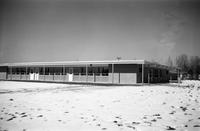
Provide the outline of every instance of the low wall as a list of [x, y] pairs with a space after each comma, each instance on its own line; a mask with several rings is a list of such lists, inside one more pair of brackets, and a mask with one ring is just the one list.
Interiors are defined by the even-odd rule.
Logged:
[[88, 75], [87, 82], [94, 82], [94, 75]]
[[12, 74], [12, 80], [20, 80], [21, 76], [22, 75], [16, 74]]
[[86, 82], [86, 76], [84, 75], [73, 75], [73, 81], [78, 82]]
[[105, 82], [109, 83], [109, 76], [95, 76], [95, 82]]
[[[89, 76], [81, 75], [73, 75], [73, 82], [90, 82], [105, 83], [109, 83], [113, 82], [108, 80], [110, 80], [109, 76], [103, 76], [87, 75]], [[55, 81], [66, 82], [70, 81], [68, 79], [68, 75], [39, 75], [39, 81]], [[14, 74], [9, 74], [8, 76], [8, 80], [30, 80], [30, 75], [26, 75]], [[116, 77], [115, 79], [117, 79]]]
[[0, 72], [0, 80], [6, 80], [6, 79], [7, 75], [6, 77], [7, 73], [5, 72]]
[[53, 75], [45, 75], [45, 81], [53, 81]]
[[[136, 84], [138, 80], [137, 79], [137, 73], [113, 73], [113, 78], [114, 76], [113, 81], [113, 83], [116, 84], [128, 84], [126, 83], [131, 84]], [[111, 84], [112, 82], [112, 73], [109, 73], [109, 78], [108, 80]]]
[[87, 75], [89, 76], [81, 75], [74, 75], [73, 77], [73, 81], [76, 82], [109, 82], [109, 76], [101, 76]]
[[120, 80], [120, 84], [128, 84], [126, 83], [131, 84], [136, 84], [137, 82], [137, 74], [135, 73], [120, 73], [119, 78], [120, 76], [119, 82]]
[[26, 75], [21, 75], [20, 79], [21, 77], [21, 80], [26, 80], [28, 76]]
[[11, 78], [11, 74], [8, 74], [7, 79], [9, 80], [13, 80]]
[[41, 81], [45, 81], [45, 75], [39, 75], [39, 80]]
[[64, 75], [54, 75], [54, 81], [64, 81]]

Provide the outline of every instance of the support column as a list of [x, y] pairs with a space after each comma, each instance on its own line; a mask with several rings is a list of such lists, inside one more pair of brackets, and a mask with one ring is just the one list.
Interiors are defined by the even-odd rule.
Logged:
[[94, 82], [96, 82], [96, 76], [95, 72], [93, 72]]
[[64, 82], [66, 77], [65, 72], [65, 66], [63, 64], [63, 80]]
[[112, 83], [114, 83], [114, 64], [112, 64]]
[[88, 65], [86, 63], [86, 82], [88, 82]]
[[6, 70], [6, 76], [5, 80], [8, 80], [9, 68], [9, 66]]
[[31, 67], [33, 68], [33, 80], [35, 80], [36, 79], [35, 74], [35, 67]]
[[178, 76], [177, 75], [178, 81], [178, 83], [181, 83], [180, 72], [178, 68], [177, 74]]
[[26, 68], [25, 66], [26, 70], [25, 73], [26, 71], [25, 75], [26, 74], [25, 76], [27, 81], [27, 65]]
[[177, 68], [177, 80], [179, 84], [179, 70]]
[[150, 82], [150, 67], [148, 65], [148, 85]]
[[23, 79], [22, 78], [21, 70], [23, 70], [21, 68], [23, 67], [19, 67], [19, 72], [20, 76], [19, 80]]
[[45, 66], [43, 66], [43, 70], [44, 82], [45, 80]]
[[120, 85], [120, 71], [118, 74], [118, 82]]
[[12, 65], [11, 68], [11, 78], [10, 78], [12, 81]]
[[144, 64], [142, 64], [142, 84], [144, 84]]
[[53, 82], [54, 80], [54, 75], [55, 77], [54, 71], [54, 67], [52, 67], [53, 69]]

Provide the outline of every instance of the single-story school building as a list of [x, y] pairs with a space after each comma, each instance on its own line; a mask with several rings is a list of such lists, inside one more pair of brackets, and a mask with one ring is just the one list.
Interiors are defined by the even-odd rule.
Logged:
[[122, 84], [126, 84], [149, 83], [162, 83], [167, 82], [171, 79], [177, 80], [178, 75], [179, 71], [175, 68], [172, 69], [167, 66], [162, 65], [155, 63], [150, 62], [143, 60], [113, 60], [109, 61], [75, 61], [53, 62], [38, 62], [16, 63], [6, 63], [0, 64], [0, 80], [18, 80], [41, 81], [46, 81], [69, 82], [74, 82], [97, 83], [101, 83]]

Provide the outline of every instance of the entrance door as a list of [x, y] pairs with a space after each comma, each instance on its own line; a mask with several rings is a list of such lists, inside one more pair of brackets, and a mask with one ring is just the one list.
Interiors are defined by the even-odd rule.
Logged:
[[39, 67], [35, 67], [34, 69], [34, 67], [30, 67], [30, 72], [29, 77], [30, 75], [30, 80], [39, 80]]
[[68, 77], [69, 75], [68, 80], [69, 82], [73, 81], [73, 68], [69, 68], [69, 72]]
[[35, 79], [33, 80], [39, 80], [39, 67], [36, 67], [35, 69], [35, 73], [34, 76], [35, 74]]
[[30, 71], [29, 74], [30, 80], [34, 80], [34, 68], [32, 67], [30, 67]]

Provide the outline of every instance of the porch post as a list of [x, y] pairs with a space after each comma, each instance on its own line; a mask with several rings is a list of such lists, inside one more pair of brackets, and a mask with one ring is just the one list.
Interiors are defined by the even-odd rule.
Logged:
[[142, 64], [142, 84], [144, 84], [144, 64]]
[[63, 78], [63, 82], [65, 79], [65, 74], [64, 76], [65, 72], [65, 69], [63, 64], [62, 69], [63, 67], [63, 72], [62, 76]]
[[35, 74], [35, 67], [33, 67], [33, 76], [34, 76], [33, 80], [35, 80], [36, 79]]
[[150, 82], [150, 66], [148, 64], [148, 85]]
[[52, 67], [53, 69], [53, 82], [54, 80], [54, 67]]
[[9, 67], [8, 66], [5, 72], [5, 75], [4, 79], [7, 80], [8, 80]]
[[96, 75], [94, 71], [93, 74], [94, 82], [96, 82]]
[[25, 76], [27, 81], [27, 66], [25, 67], [26, 69], [26, 75]]
[[92, 68], [92, 72], [93, 78], [93, 82], [95, 82], [95, 70], [93, 66]]
[[112, 83], [114, 83], [114, 64], [112, 64]]
[[180, 76], [180, 72], [178, 68], [177, 74], [178, 76], [177, 75], [178, 81], [179, 84], [181, 80]]
[[21, 72], [23, 67], [19, 67], [19, 71], [20, 77], [19, 79], [21, 80], [22, 79], [22, 75]]
[[45, 66], [44, 64], [43, 69], [44, 80], [45, 82]]
[[179, 70], [177, 68], [177, 80], [179, 84]]
[[12, 79], [12, 65], [11, 67], [11, 81]]
[[88, 65], [86, 63], [86, 82], [88, 82]]

